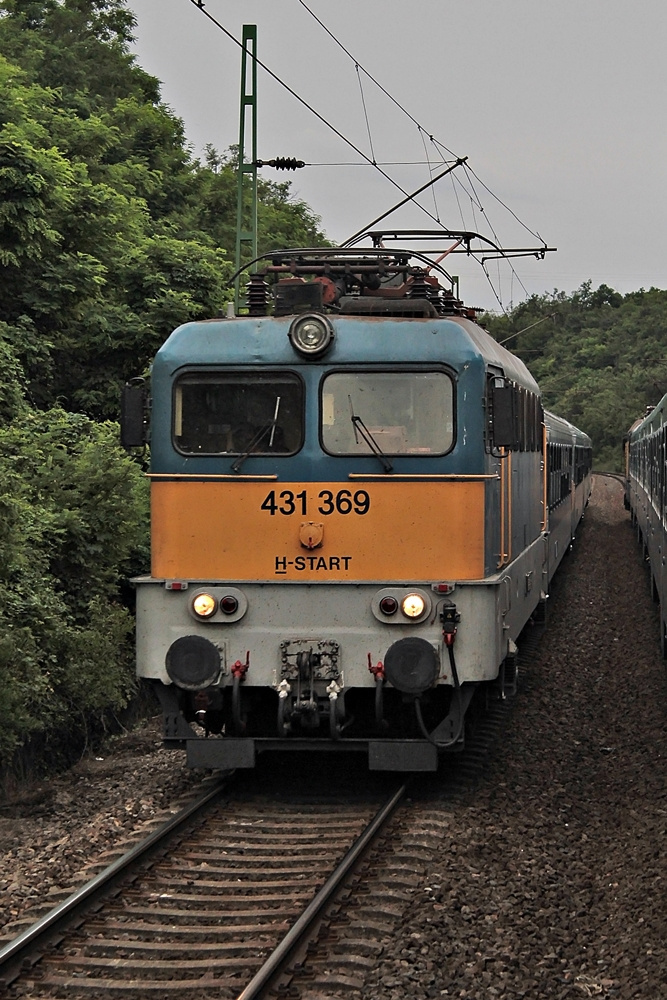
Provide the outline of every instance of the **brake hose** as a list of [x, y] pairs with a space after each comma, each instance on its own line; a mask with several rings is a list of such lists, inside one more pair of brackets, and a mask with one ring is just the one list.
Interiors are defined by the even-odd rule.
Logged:
[[415, 712], [418, 725], [424, 737], [438, 749], [446, 749], [451, 747], [459, 741], [463, 730], [464, 722], [463, 704], [461, 692], [461, 687], [457, 671], [452, 640], [446, 643], [452, 672], [452, 677], [454, 682], [455, 694], [457, 698], [459, 711], [459, 723], [457, 731], [455, 735], [451, 740], [444, 742], [436, 741], [427, 730], [422, 717], [420, 698], [415, 698]]

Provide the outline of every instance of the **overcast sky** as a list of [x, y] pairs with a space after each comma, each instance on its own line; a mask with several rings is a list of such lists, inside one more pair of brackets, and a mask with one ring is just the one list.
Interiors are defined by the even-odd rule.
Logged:
[[[469, 304], [492, 308], [516, 306], [527, 294], [576, 289], [587, 278], [625, 292], [644, 287], [667, 288], [667, 202], [665, 194], [667, 151], [667, 5], [663, 0], [412, 0], [304, 0], [219, 0], [205, 0], [205, 10], [239, 40], [245, 23], [258, 25], [258, 58], [354, 145], [382, 165], [384, 170], [406, 191], [416, 191], [437, 169], [444, 147], [467, 160], [479, 180], [459, 168], [418, 199], [448, 229], [470, 228], [492, 237], [491, 226], [504, 246], [534, 246], [536, 238], [516, 223], [497, 198], [548, 245], [559, 249], [542, 260], [516, 260], [516, 278], [507, 267], [489, 264], [490, 284], [477, 263], [458, 256], [448, 269], [461, 276], [461, 295]], [[162, 81], [162, 98], [184, 122], [187, 138], [197, 156], [208, 142], [221, 151], [239, 140], [240, 49], [189, 0], [126, 0], [137, 17], [136, 52], [139, 65]], [[400, 191], [260, 68], [258, 72], [258, 155], [262, 159], [291, 155], [313, 165], [292, 174], [264, 169], [266, 178], [292, 181], [293, 194], [309, 203], [331, 240], [342, 241], [402, 199]], [[387, 220], [395, 228], [435, 228], [434, 220], [410, 205]], [[360, 71], [311, 15], [309, 8], [359, 63]], [[372, 75], [413, 120], [377, 88], [361, 69]]]

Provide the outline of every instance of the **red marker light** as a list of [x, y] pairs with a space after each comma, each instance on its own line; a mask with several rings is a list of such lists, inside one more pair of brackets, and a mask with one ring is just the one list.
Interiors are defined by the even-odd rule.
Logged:
[[386, 596], [380, 600], [379, 605], [381, 612], [388, 616], [395, 614], [398, 609], [398, 602], [395, 597]]
[[222, 598], [220, 602], [220, 608], [225, 614], [230, 615], [235, 614], [238, 609], [238, 600], [234, 597], [229, 595]]

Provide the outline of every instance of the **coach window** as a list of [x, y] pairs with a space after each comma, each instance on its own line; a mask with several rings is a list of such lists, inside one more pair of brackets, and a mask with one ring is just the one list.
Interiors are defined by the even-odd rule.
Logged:
[[366, 455], [372, 450], [363, 431], [365, 430], [381, 452], [387, 455], [441, 455], [451, 450], [454, 443], [454, 395], [452, 379], [445, 371], [413, 371], [367, 372], [334, 372], [324, 378], [321, 393], [321, 436], [324, 449], [332, 455]]
[[176, 449], [185, 454], [256, 454], [291, 455], [299, 451], [303, 442], [303, 383], [294, 372], [189, 372], [179, 377], [174, 390], [173, 434]]

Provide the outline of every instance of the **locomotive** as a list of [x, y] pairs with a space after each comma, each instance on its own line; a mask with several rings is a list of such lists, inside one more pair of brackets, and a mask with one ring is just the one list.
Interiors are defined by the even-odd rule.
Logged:
[[385, 247], [381, 236], [367, 249], [349, 247], [279, 251], [261, 258], [248, 286], [248, 314], [186, 323], [173, 332], [155, 356], [149, 395], [139, 380], [126, 385], [122, 406], [122, 441], [130, 448], [147, 440], [150, 411], [151, 574], [137, 579], [137, 673], [154, 687], [162, 707], [166, 745], [185, 747], [190, 767], [251, 768], [264, 750], [342, 750], [362, 752], [370, 770], [435, 771], [441, 752], [463, 746], [466, 714], [474, 698], [494, 687], [502, 694], [514, 688], [518, 637], [529, 619], [543, 612], [551, 578], [571, 542], [590, 492], [591, 441], [571, 424], [543, 410], [539, 389], [523, 362], [485, 332], [455, 293], [449, 274], [423, 252]]
[[660, 609], [660, 641], [663, 656], [667, 656], [667, 574], [664, 555], [667, 543], [667, 527], [665, 523], [665, 509], [667, 505], [667, 395], [654, 407], [648, 407], [645, 416], [636, 420], [629, 429], [623, 440], [625, 467], [625, 506], [630, 512], [645, 559], [650, 566], [652, 594]]

